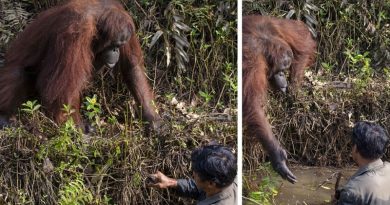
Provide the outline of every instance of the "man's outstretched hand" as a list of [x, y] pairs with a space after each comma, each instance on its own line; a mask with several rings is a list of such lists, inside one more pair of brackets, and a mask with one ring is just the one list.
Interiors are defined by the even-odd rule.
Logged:
[[146, 186], [151, 187], [162, 189], [171, 188], [173, 188], [177, 186], [177, 180], [172, 178], [170, 178], [165, 175], [159, 171], [158, 171], [154, 174], [152, 174], [147, 177], [145, 182], [146, 184]]

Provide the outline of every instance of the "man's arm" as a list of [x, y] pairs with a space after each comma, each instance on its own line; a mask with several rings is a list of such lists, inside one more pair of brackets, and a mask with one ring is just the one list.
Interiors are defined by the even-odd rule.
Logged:
[[353, 205], [360, 204], [361, 201], [359, 196], [353, 193], [352, 191], [348, 190], [341, 190], [340, 195], [340, 197], [337, 203], [337, 205]]
[[199, 199], [204, 197], [206, 193], [198, 189], [196, 185], [194, 180], [190, 179], [176, 179], [170, 178], [158, 171], [154, 174], [150, 175], [151, 180], [148, 181], [150, 181], [147, 185], [147, 186], [161, 189], [165, 189], [170, 188], [175, 189], [177, 195], [184, 197], [192, 198], [196, 200], [200, 200]]
[[172, 178], [170, 178], [165, 175], [159, 171], [157, 171], [156, 174], [151, 174], [146, 180], [146, 185], [149, 187], [160, 188], [158, 189], [176, 188], [177, 186], [177, 180]]
[[194, 180], [192, 179], [178, 179], [177, 181], [177, 185], [176, 192], [179, 196], [191, 198], [198, 200], [201, 198], [202, 198], [205, 196], [205, 192], [202, 191], [198, 189]]

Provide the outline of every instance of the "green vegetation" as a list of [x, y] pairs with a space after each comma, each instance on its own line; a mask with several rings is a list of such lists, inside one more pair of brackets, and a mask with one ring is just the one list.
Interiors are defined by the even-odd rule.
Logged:
[[[243, 198], [246, 199], [246, 203], [250, 205], [253, 204], [269, 205], [274, 204], [274, 197], [278, 194], [278, 190], [280, 183], [280, 179], [275, 171], [274, 172], [270, 163], [266, 163], [258, 168], [252, 172], [253, 175], [248, 176], [244, 176], [243, 180], [245, 185], [244, 187], [250, 187], [250, 190], [254, 190], [247, 193], [248, 197]], [[259, 172], [262, 177], [258, 180]]]

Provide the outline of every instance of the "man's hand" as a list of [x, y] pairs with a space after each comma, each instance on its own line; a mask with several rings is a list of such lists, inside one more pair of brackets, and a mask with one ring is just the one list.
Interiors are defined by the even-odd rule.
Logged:
[[173, 188], [177, 186], [177, 180], [172, 178], [170, 178], [165, 175], [159, 171], [158, 171], [154, 174], [152, 174], [147, 177], [146, 182], [146, 186], [151, 187], [162, 189], [171, 188]]

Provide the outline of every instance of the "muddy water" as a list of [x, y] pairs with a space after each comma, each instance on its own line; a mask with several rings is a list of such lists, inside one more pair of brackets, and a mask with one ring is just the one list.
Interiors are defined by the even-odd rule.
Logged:
[[335, 194], [336, 173], [341, 171], [342, 175], [339, 186], [345, 185], [348, 178], [358, 169], [341, 169], [318, 167], [298, 167], [293, 169], [293, 172], [297, 177], [299, 181], [295, 185], [284, 181], [281, 185], [277, 196], [275, 199], [275, 204], [282, 205], [298, 205], [303, 204], [314, 205], [331, 204], [331, 196]]
[[[278, 194], [275, 198], [273, 204], [280, 205], [327, 205], [331, 204], [331, 198], [335, 191], [335, 185], [337, 176], [336, 173], [341, 171], [342, 175], [339, 185], [341, 186], [345, 185], [349, 177], [353, 175], [358, 168], [346, 168], [342, 169], [323, 167], [293, 167], [292, 169], [293, 173], [297, 176], [298, 180], [297, 184], [292, 184], [286, 181], [280, 179], [276, 179], [278, 182]], [[255, 204], [250, 202], [245, 204]]]

